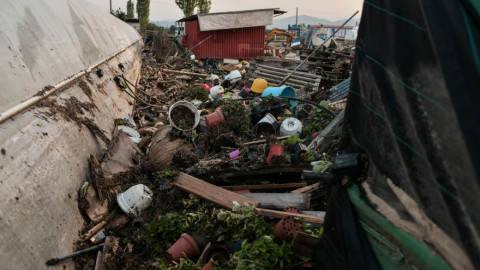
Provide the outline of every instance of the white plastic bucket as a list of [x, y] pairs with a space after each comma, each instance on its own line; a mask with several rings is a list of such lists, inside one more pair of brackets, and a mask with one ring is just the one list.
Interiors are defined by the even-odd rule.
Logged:
[[283, 136], [292, 136], [297, 135], [297, 136], [301, 133], [303, 126], [301, 122], [297, 119], [292, 117], [288, 118], [286, 118], [282, 123], [280, 127], [280, 135]]
[[140, 213], [150, 205], [153, 198], [153, 192], [146, 186], [142, 184], [138, 184], [129, 188], [129, 189], [124, 192], [117, 195], [117, 202], [122, 210], [127, 214], [131, 216], [136, 217], [140, 215]]
[[[185, 131], [189, 131], [195, 129], [199, 123], [200, 119], [200, 116], [196, 107], [191, 103], [187, 101], [183, 100], [177, 102], [170, 106], [168, 113], [168, 118], [170, 122], [173, 126], [179, 130]], [[177, 126], [172, 119], [171, 116], [172, 111], [177, 107], [181, 106], [191, 111], [194, 115], [194, 123], [192, 127], [186, 128], [183, 129]]]

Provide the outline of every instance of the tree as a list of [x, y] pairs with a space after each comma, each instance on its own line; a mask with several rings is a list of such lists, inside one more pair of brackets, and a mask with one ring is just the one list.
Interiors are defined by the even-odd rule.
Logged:
[[113, 15], [119, 19], [125, 21], [126, 15], [125, 11], [124, 13], [119, 7], [117, 10], [112, 12], [112, 16]]
[[205, 14], [210, 12], [211, 6], [211, 0], [196, 0], [198, 1], [197, 3], [198, 13], [201, 14]]
[[127, 10], [126, 17], [129, 18], [134, 18], [134, 4], [132, 0], [128, 0], [127, 3]]
[[175, 2], [179, 8], [183, 11], [185, 17], [187, 17], [193, 15], [194, 10], [197, 5], [197, 1], [199, 0], [175, 0]]
[[141, 31], [144, 31], [149, 22], [150, 1], [151, 0], [137, 0], [137, 12], [138, 18], [140, 22], [140, 27]]

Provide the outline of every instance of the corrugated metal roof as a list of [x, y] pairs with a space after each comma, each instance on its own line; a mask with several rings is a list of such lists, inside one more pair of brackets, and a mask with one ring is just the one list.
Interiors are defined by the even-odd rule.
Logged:
[[[278, 8], [269, 8], [267, 9], [258, 9], [246, 10], [236, 11], [222, 12], [210, 13], [206, 14], [202, 14], [203, 16], [210, 15], [230, 14], [246, 13], [250, 12], [261, 11], [273, 10], [274, 15], [279, 15], [287, 13], [286, 11], [281, 10]], [[177, 21], [178, 22], [182, 22], [193, 21], [198, 19], [198, 14], [195, 14], [188, 17], [183, 18]]]
[[347, 97], [350, 86], [350, 78], [348, 78], [330, 89], [329, 90], [329, 100], [332, 102], [337, 101], [343, 99]]

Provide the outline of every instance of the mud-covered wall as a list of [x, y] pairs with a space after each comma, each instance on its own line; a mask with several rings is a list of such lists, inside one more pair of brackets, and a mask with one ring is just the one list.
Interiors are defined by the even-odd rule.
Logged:
[[31, 97], [48, 85], [55, 85], [125, 48], [139, 39], [139, 35], [133, 28], [109, 14], [100, 10], [90, 2], [82, 0], [4, 0], [0, 12], [0, 73], [3, 77], [0, 81], [0, 114], [6, 110]]

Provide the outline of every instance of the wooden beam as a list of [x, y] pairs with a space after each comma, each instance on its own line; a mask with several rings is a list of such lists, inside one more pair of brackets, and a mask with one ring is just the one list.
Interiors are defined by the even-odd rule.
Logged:
[[206, 78], [210, 76], [209, 74], [196, 73], [190, 72], [186, 72], [174, 70], [166, 69], [161, 69], [161, 72], [166, 73], [176, 74], [181, 75], [193, 76], [202, 77]]
[[199, 179], [184, 173], [179, 173], [174, 182], [173, 183], [174, 186], [192, 194], [193, 194], [213, 203], [217, 204], [228, 209], [232, 209], [233, 205], [233, 201], [235, 201], [242, 205], [243, 205], [244, 201], [250, 205], [257, 206], [260, 204], [257, 201], [247, 198], [217, 186], [211, 184]]
[[[266, 139], [261, 139], [263, 140], [260, 140], [244, 143], [243, 146], [255, 145], [256, 144], [266, 143]], [[280, 136], [282, 137], [277, 137], [277, 139], [278, 141], [287, 139], [292, 136]]]
[[294, 183], [274, 184], [269, 184], [249, 185], [242, 185], [224, 186], [220, 186], [223, 188], [229, 190], [246, 190], [244, 189], [253, 190], [257, 190], [274, 189], [278, 189], [297, 188], [301, 188], [306, 186], [306, 182], [302, 182], [298, 183]]
[[310, 223], [319, 224], [323, 224], [324, 222], [324, 218], [321, 218], [307, 215], [303, 214], [291, 213], [282, 211], [266, 209], [261, 208], [257, 208], [256, 211], [257, 214], [263, 216], [277, 218], [281, 218], [289, 216], [297, 217], [301, 219], [302, 221]]
[[245, 193], [241, 195], [256, 201], [259, 202], [259, 206], [263, 208], [276, 209], [283, 209], [289, 207], [296, 207], [300, 209], [309, 209], [310, 205], [310, 198], [309, 194], [302, 194], [280, 193]]
[[299, 194], [311, 192], [319, 188], [321, 184], [320, 183], [316, 183], [308, 186], [302, 187], [301, 187], [297, 189], [290, 192], [290, 193], [295, 194]]
[[225, 178], [240, 177], [254, 177], [275, 174], [281, 175], [284, 174], [290, 174], [301, 173], [304, 169], [311, 168], [311, 165], [298, 165], [285, 167], [264, 167], [257, 169], [244, 170], [224, 172], [224, 173], [219, 172], [212, 176], [212, 178], [219, 179]]

